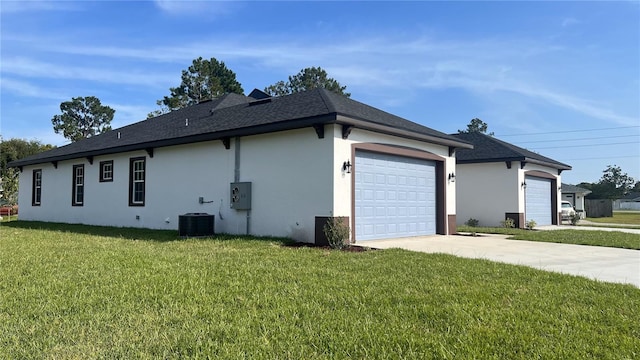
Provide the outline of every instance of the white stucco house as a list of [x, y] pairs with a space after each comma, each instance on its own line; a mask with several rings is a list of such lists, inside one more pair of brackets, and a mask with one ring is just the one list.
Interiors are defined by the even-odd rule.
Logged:
[[613, 201], [613, 210], [640, 210], [640, 192], [631, 192], [620, 198]]
[[591, 191], [574, 185], [561, 183], [562, 200], [570, 202], [574, 207], [576, 211], [580, 214], [580, 218], [585, 219], [587, 215], [585, 211], [585, 196], [591, 193]]
[[452, 135], [456, 138], [473, 144], [474, 149], [459, 149], [456, 153], [456, 171], [455, 178], [458, 224], [463, 224], [471, 218], [478, 220], [481, 226], [500, 226], [500, 222], [509, 218], [514, 220], [516, 227], [524, 228], [527, 221], [533, 220], [539, 225], [559, 224], [561, 171], [570, 170], [571, 166], [481, 133], [462, 133]]
[[189, 213], [214, 215], [215, 233], [223, 233], [289, 237], [302, 242], [323, 242], [322, 226], [330, 216], [348, 217], [353, 241], [423, 235], [454, 233], [456, 224], [456, 188], [447, 178], [456, 172], [455, 150], [473, 148], [467, 142], [323, 89], [317, 89], [281, 97], [269, 97], [256, 89], [248, 96], [232, 94], [114, 130], [10, 163], [20, 170], [19, 189], [20, 219], [41, 221], [161, 229], [178, 229], [181, 215]]

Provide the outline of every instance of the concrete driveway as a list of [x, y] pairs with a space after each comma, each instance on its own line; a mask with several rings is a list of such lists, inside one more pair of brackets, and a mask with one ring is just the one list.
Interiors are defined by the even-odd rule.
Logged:
[[539, 269], [581, 276], [602, 281], [618, 283], [628, 283], [640, 288], [640, 251], [624, 249], [579, 245], [527, 241], [519, 240], [507, 240], [505, 235], [483, 234], [477, 237], [452, 235], [448, 236], [441, 235], [384, 240], [362, 241], [355, 244], [380, 249], [396, 248], [431, 253], [444, 253], [469, 258], [486, 259], [499, 262], [528, 266]]

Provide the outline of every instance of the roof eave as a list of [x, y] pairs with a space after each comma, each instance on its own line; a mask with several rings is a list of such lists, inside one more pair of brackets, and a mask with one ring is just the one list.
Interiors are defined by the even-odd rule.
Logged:
[[87, 157], [113, 154], [162, 147], [209, 141], [221, 140], [227, 138], [242, 136], [248, 136], [274, 132], [309, 127], [315, 124], [335, 123], [335, 114], [325, 115], [298, 119], [291, 121], [284, 121], [236, 129], [206, 133], [181, 137], [127, 145], [95, 150], [79, 152], [71, 154], [41, 158], [30, 160], [18, 160], [8, 163], [9, 167], [19, 167], [40, 164], [50, 162], [61, 161]]
[[530, 163], [546, 166], [560, 170], [570, 170], [573, 168], [570, 166], [565, 164], [559, 163], [555, 163], [536, 159], [530, 158], [525, 158], [524, 161]]
[[66, 155], [54, 156], [29, 160], [17, 160], [9, 163], [8, 167], [19, 167], [44, 163], [113, 154], [162, 147], [209, 141], [220, 140], [231, 137], [246, 136], [310, 127], [317, 124], [330, 124], [334, 123], [353, 126], [360, 129], [422, 141], [455, 148], [472, 149], [473, 145], [465, 142], [452, 140], [395, 128], [365, 121], [334, 113], [278, 122], [236, 129], [206, 133], [182, 137], [154, 141], [80, 152]]
[[456, 161], [457, 164], [473, 164], [477, 163], [510, 162], [516, 161], [541, 165], [549, 167], [560, 170], [571, 170], [573, 167], [563, 164], [559, 163], [555, 163], [524, 157], [505, 157], [501, 158], [492, 158], [474, 159], [464, 160], [457, 158]]
[[406, 130], [399, 129], [392, 127], [366, 121], [338, 114], [336, 117], [336, 123], [347, 125], [351, 125], [357, 128], [385, 134], [397, 136], [408, 139], [423, 141], [445, 146], [468, 149], [473, 149], [473, 145], [465, 142], [447, 139]]

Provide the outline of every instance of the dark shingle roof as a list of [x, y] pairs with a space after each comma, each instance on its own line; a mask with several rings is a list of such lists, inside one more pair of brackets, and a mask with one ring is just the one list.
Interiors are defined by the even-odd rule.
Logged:
[[446, 134], [418, 124], [323, 89], [316, 89], [280, 97], [257, 99], [236, 94], [228, 94], [216, 99], [178, 110], [117, 129], [86, 139], [12, 162], [8, 165], [13, 167], [130, 151], [158, 147], [221, 139], [237, 136], [244, 136], [335, 123], [400, 136], [405, 138], [421, 140], [458, 148], [472, 148], [468, 143]]
[[620, 200], [627, 200], [638, 201], [639, 198], [640, 200], [640, 192], [631, 192], [620, 198]]
[[461, 149], [456, 152], [456, 160], [458, 164], [491, 162], [512, 161], [532, 162], [563, 170], [570, 170], [571, 166], [503, 141], [491, 136], [476, 132], [474, 133], [465, 133], [453, 134], [454, 137], [468, 142], [474, 145], [473, 150]]
[[574, 185], [562, 183], [561, 186], [561, 192], [564, 193], [575, 193], [590, 194], [592, 191]]

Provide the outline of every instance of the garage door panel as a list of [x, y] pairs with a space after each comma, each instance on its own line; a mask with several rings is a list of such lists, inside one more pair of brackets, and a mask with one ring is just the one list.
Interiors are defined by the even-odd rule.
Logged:
[[552, 225], [552, 219], [551, 186], [551, 180], [542, 178], [532, 177], [526, 177], [525, 181], [527, 185], [525, 191], [525, 217], [526, 221], [534, 221], [539, 225]]
[[[435, 203], [435, 162], [431, 161], [408, 158], [392, 155], [357, 151], [355, 162], [355, 214], [356, 240], [363, 240], [435, 234]], [[376, 209], [371, 212], [365, 209]]]

